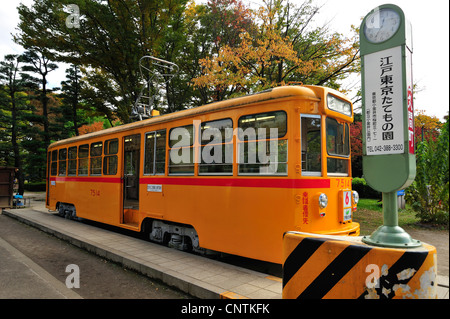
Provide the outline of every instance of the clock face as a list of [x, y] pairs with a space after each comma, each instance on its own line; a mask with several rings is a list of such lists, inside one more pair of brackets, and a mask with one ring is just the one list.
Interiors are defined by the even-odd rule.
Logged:
[[373, 13], [367, 17], [364, 26], [364, 33], [367, 40], [373, 43], [378, 43], [383, 42], [391, 38], [396, 32], [399, 28], [401, 19], [399, 14], [395, 11], [391, 9], [387, 8], [383, 9], [377, 10]]

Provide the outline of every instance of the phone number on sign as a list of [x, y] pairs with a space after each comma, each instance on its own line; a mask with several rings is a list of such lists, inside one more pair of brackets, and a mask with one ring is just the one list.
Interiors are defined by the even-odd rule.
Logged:
[[404, 145], [402, 144], [395, 144], [391, 145], [387, 144], [389, 145], [370, 146], [367, 147], [367, 149], [368, 153], [385, 152], [394, 152], [403, 151], [404, 147]]

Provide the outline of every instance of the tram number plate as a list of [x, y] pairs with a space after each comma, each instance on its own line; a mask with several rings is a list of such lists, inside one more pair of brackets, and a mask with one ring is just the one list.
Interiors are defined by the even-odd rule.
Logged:
[[343, 189], [341, 188], [351, 188], [351, 179], [347, 178], [337, 178], [336, 180], [337, 184], [337, 188]]
[[162, 185], [152, 184], [147, 184], [147, 192], [162, 192]]
[[343, 194], [343, 222], [348, 221], [352, 219], [352, 196], [350, 191], [344, 191]]
[[99, 196], [100, 196], [100, 190], [96, 189], [90, 189], [90, 195], [94, 197]]

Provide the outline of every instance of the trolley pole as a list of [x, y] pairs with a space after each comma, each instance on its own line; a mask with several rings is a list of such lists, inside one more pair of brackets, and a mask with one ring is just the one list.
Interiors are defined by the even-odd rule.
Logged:
[[402, 10], [397, 5], [385, 4], [374, 9], [366, 15], [361, 25], [360, 32], [360, 42], [362, 66], [363, 154], [363, 174], [368, 184], [374, 189], [383, 193], [383, 226], [379, 227], [370, 237], [365, 236], [362, 240], [368, 244], [386, 247], [417, 247], [421, 245], [420, 241], [414, 240], [398, 225], [397, 191], [406, 188], [413, 182], [416, 172], [414, 140], [414, 122], [412, 88], [412, 37], [411, 26], [407, 21]]

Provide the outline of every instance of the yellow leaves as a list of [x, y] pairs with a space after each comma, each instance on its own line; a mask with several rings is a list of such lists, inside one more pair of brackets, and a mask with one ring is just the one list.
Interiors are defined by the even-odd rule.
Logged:
[[439, 130], [443, 125], [440, 121], [436, 116], [430, 116], [426, 115], [424, 110], [417, 110], [415, 115], [414, 117], [415, 127], [419, 128], [423, 128], [426, 130], [430, 131]]
[[195, 2], [196, 1], [190, 0], [192, 1], [189, 1], [184, 12], [185, 17], [187, 25], [188, 24], [195, 20], [198, 13], [198, 7]]
[[221, 48], [219, 53], [216, 57], [210, 58], [208, 57], [199, 61], [203, 71], [203, 75], [192, 80], [193, 85], [199, 87], [207, 87], [216, 89], [222, 87], [226, 87], [230, 85], [239, 85], [244, 86], [248, 84], [250, 79], [248, 76], [250, 74], [250, 70], [245, 65], [240, 57], [240, 53], [236, 54], [233, 49], [226, 45], [225, 47]]
[[[193, 85], [199, 87], [217, 87], [238, 86], [243, 87], [260, 84], [267, 82], [264, 76], [267, 69], [283, 61], [288, 61], [295, 64], [301, 62], [298, 57], [290, 42], [283, 38], [273, 30], [266, 30], [264, 38], [253, 39], [248, 32], [243, 32], [239, 35], [241, 41], [238, 47], [233, 47], [226, 45], [221, 48], [218, 55], [210, 58], [201, 59], [199, 62], [203, 70], [203, 75], [192, 80]], [[307, 71], [313, 67], [313, 63], [303, 63], [303, 68]]]

